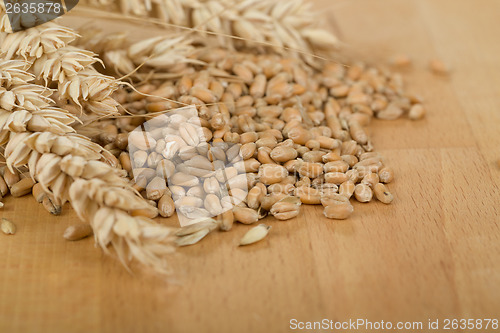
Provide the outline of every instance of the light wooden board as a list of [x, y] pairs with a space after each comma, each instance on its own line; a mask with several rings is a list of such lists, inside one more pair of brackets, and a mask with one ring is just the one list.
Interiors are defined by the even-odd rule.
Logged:
[[[229, 233], [214, 233], [198, 245], [180, 250], [171, 260], [177, 274], [166, 282], [136, 269], [132, 276], [114, 259], [103, 254], [90, 239], [72, 243], [64, 241], [61, 236], [66, 227], [78, 219], [68, 207], [61, 217], [51, 217], [29, 197], [17, 199], [5, 198], [5, 207], [0, 215], [17, 222], [19, 230], [15, 236], [0, 236], [0, 332], [287, 332], [292, 317], [300, 321], [366, 319], [374, 321], [424, 321], [440, 318], [500, 318], [500, 171], [493, 162], [500, 157], [500, 84], [499, 1], [415, 0], [358, 0], [338, 2], [323, 1], [317, 7], [336, 21], [348, 51], [356, 57], [374, 63], [384, 62], [395, 53], [409, 53], [414, 59], [413, 69], [404, 72], [410, 90], [425, 97], [430, 116], [424, 121], [376, 122], [371, 128], [374, 143], [397, 173], [397, 179], [390, 187], [397, 198], [391, 207], [380, 203], [356, 204], [352, 219], [340, 222], [323, 219], [319, 207], [306, 207], [298, 218], [287, 222], [268, 221], [274, 226], [268, 239], [251, 247], [237, 248], [236, 243], [249, 227], [238, 225]], [[426, 70], [427, 61], [433, 57], [440, 57], [454, 67], [450, 78], [435, 77]]]

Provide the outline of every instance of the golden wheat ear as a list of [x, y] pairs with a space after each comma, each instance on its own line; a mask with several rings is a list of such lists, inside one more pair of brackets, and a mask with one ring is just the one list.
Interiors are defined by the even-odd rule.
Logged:
[[330, 53], [336, 49], [339, 43], [337, 38], [330, 32], [320, 27], [319, 15], [312, 10], [311, 4], [301, 0], [284, 1], [274, 0], [259, 0], [247, 1], [237, 0], [204, 2], [204, 1], [161, 0], [143, 1], [130, 0], [120, 1], [81, 0], [78, 10], [83, 10], [87, 7], [105, 10], [107, 16], [109, 13], [122, 14], [122, 18], [130, 20], [131, 17], [142, 18], [150, 23], [163, 24], [168, 30], [181, 29], [201, 36], [205, 39], [209, 38], [214, 39], [217, 45], [234, 49], [242, 49], [259, 47], [281, 53], [289, 51], [299, 54], [308, 61], [313, 59], [312, 55], [318, 52]]
[[134, 259], [162, 273], [170, 272], [164, 255], [173, 251], [172, 230], [140, 215], [155, 216], [158, 210], [145, 201], [129, 184], [124, 172], [106, 163], [112, 157], [102, 147], [85, 137], [75, 134], [72, 125], [79, 122], [78, 117], [66, 110], [57, 107], [51, 97], [53, 90], [45, 86], [32, 83], [37, 77], [50, 86], [56, 85], [58, 89], [56, 97], [60, 100], [65, 98], [93, 113], [109, 115], [117, 103], [109, 96], [118, 88], [118, 80], [104, 76], [91, 68], [96, 59], [93, 53], [66, 45], [78, 35], [70, 29], [61, 27], [52, 22], [41, 26], [10, 34], [3, 30], [0, 34], [3, 55], [0, 61], [0, 106], [0, 141], [5, 150], [6, 173], [16, 175], [18, 168], [28, 166], [31, 177], [38, 182], [37, 191], [42, 194], [40, 199], [48, 198], [53, 207], [60, 207], [66, 200], [70, 202], [80, 218], [92, 226], [96, 240], [106, 252], [111, 245], [122, 262]]
[[[79, 217], [91, 225], [97, 241], [106, 252], [109, 245], [114, 247], [121, 260], [125, 261], [131, 257], [162, 272], [168, 271], [163, 255], [172, 251], [171, 229], [157, 224], [147, 218], [130, 216], [129, 211], [143, 211], [152, 216], [158, 210], [146, 202], [129, 186], [122, 170], [117, 169], [101, 161], [102, 148], [84, 137], [73, 134], [73, 128], [67, 126], [75, 121], [75, 117], [64, 111], [52, 107], [50, 99], [40, 93], [46, 88], [21, 81], [30, 77], [27, 73], [17, 70], [21, 64], [8, 61], [0, 61], [1, 76], [12, 78], [1, 85], [7, 91], [0, 96], [0, 103], [6, 107], [11, 97], [16, 103], [0, 112], [2, 130], [0, 136], [8, 138], [5, 147], [6, 164], [9, 171], [28, 164], [31, 175], [42, 187], [45, 192], [52, 194], [58, 206], [69, 200]], [[43, 110], [52, 110], [47, 115]]]

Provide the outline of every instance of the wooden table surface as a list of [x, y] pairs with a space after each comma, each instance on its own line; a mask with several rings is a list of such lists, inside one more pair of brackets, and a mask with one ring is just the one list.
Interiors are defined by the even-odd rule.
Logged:
[[[317, 321], [325, 318], [337, 321], [362, 318], [374, 321], [423, 321], [448, 318], [500, 318], [500, 170], [494, 163], [500, 156], [500, 19], [500, 2], [492, 0], [461, 1], [451, 0], [360, 0], [333, 2], [324, 0], [318, 8], [335, 20], [346, 47], [357, 58], [373, 63], [385, 62], [394, 53], [408, 53], [414, 60], [413, 68], [404, 72], [409, 90], [425, 96], [429, 115], [424, 121], [376, 122], [370, 129], [376, 148], [397, 173], [397, 180], [389, 186], [397, 198], [392, 206], [379, 203], [355, 204], [353, 217], [345, 222], [323, 219], [320, 207], [306, 207], [296, 219], [286, 222], [268, 221], [274, 227], [266, 241], [244, 248], [237, 248], [237, 242], [249, 227], [238, 225], [229, 233], [214, 233], [197, 246], [182, 249], [170, 259], [177, 273], [166, 281], [137, 269], [131, 275], [114, 259], [106, 256], [88, 239], [78, 242], [66, 242], [61, 236], [66, 227], [78, 219], [68, 206], [60, 217], [51, 216], [30, 197], [4, 199], [5, 206], [0, 215], [16, 222], [19, 230], [15, 236], [0, 235], [0, 332], [290, 332], [290, 320]], [[440, 57], [454, 68], [450, 78], [435, 77], [426, 70], [428, 59]]]

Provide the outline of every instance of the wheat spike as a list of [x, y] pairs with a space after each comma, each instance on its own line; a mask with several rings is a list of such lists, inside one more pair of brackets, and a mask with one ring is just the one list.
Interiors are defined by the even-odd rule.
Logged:
[[[169, 28], [176, 26], [193, 29], [205, 39], [213, 35], [219, 45], [238, 49], [245, 48], [266, 47], [282, 53], [283, 49], [298, 50], [302, 52], [311, 53], [318, 51], [332, 51], [338, 43], [334, 35], [318, 26], [318, 15], [312, 11], [311, 5], [303, 0], [229, 0], [225, 1], [209, 0], [104, 0], [81, 0], [80, 3], [114, 12], [120, 12], [126, 15], [155, 18], [168, 24]], [[310, 56], [304, 55], [310, 61]], [[227, 38], [233, 36], [237, 38]]]
[[107, 69], [112, 69], [118, 75], [126, 75], [131, 74], [132, 77], [140, 79], [142, 77], [141, 73], [149, 73], [152, 68], [156, 73], [163, 71], [170, 71], [182, 64], [203, 64], [203, 62], [193, 59], [193, 55], [198, 49], [193, 45], [195, 40], [177, 34], [148, 38], [134, 43], [126, 42], [124, 38], [127, 34], [115, 34], [117, 33], [106, 34], [95, 29], [90, 31], [84, 31], [82, 38], [75, 41], [75, 45], [88, 50], [98, 53], [104, 64]]
[[[42, 25], [14, 33], [9, 33], [5, 24], [0, 24], [0, 53], [4, 59], [10, 59], [21, 58], [30, 63], [45, 54], [49, 54], [55, 52], [77, 38], [79, 36], [71, 29], [60, 26], [52, 22], [49, 22]], [[7, 16], [0, 5], [1, 23], [7, 20]]]
[[131, 217], [127, 211], [138, 209], [150, 210], [154, 209], [129, 187], [122, 171], [111, 166], [104, 161], [102, 148], [85, 137], [75, 134], [71, 125], [78, 119], [67, 111], [53, 107], [54, 103], [50, 98], [52, 91], [42, 86], [30, 83], [35, 77], [20, 69], [27, 64], [21, 60], [0, 60], [0, 75], [1, 79], [0, 96], [0, 144], [5, 147], [6, 166], [11, 170], [27, 165], [32, 178], [40, 183], [45, 191], [52, 194], [58, 204], [70, 201], [79, 217], [90, 223], [94, 231], [96, 240], [106, 252], [109, 245], [113, 246], [121, 261], [125, 263], [129, 257], [154, 268], [161, 273], [169, 271], [163, 255], [173, 249], [170, 229], [156, 224], [151, 220], [140, 217]]
[[36, 76], [37, 79], [42, 79], [46, 86], [51, 82], [63, 83], [66, 79], [68, 77], [74, 76], [87, 67], [99, 60], [93, 52], [79, 49], [71, 46], [67, 46], [49, 54], [44, 54], [33, 62], [32, 71]]
[[[67, 45], [78, 37], [77, 33], [71, 29], [60, 26], [53, 22], [49, 22], [42, 25], [14, 33], [7, 33], [5, 24], [0, 26], [4, 30], [0, 30], [0, 55], [3, 59], [24, 60], [23, 69], [35, 74], [38, 79], [48, 87], [58, 87], [58, 93], [55, 98], [58, 105], [63, 106], [67, 104], [74, 105], [85, 111], [99, 115], [118, 114], [116, 102], [109, 97], [118, 88], [119, 84], [115, 78], [103, 75], [94, 69], [92, 65], [100, 60], [93, 52]], [[4, 8], [0, 5], [0, 13], [3, 23], [6, 16]]]

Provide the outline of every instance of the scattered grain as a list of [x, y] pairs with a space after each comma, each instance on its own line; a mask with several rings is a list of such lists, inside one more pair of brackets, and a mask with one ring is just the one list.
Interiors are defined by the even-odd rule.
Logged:
[[92, 229], [90, 225], [85, 223], [81, 223], [73, 225], [72, 225], [67, 228], [64, 232], [63, 237], [67, 240], [71, 241], [75, 241], [80, 240], [92, 235], [93, 233]]
[[265, 238], [268, 234], [271, 227], [264, 224], [261, 224], [257, 226], [250, 229], [243, 237], [240, 241], [240, 246], [249, 245], [257, 242]]
[[431, 61], [430, 59], [429, 66], [430, 70], [435, 74], [440, 75], [448, 75], [450, 71], [450, 70], [449, 66], [439, 59], [432, 59]]
[[4, 234], [9, 235], [14, 235], [17, 229], [15, 224], [9, 220], [5, 218], [2, 218], [0, 225], [0, 228]]
[[300, 209], [300, 201], [298, 206], [296, 203], [295, 203], [283, 201], [279, 201], [273, 205], [270, 211], [270, 212], [276, 219], [281, 220], [287, 220], [295, 217], [299, 215]]
[[394, 200], [393, 196], [388, 190], [384, 184], [380, 183], [379, 183], [374, 186], [374, 187], [373, 191], [377, 200], [378, 200], [385, 204], [389, 204]]
[[328, 206], [324, 208], [324, 212], [325, 217], [332, 219], [336, 219], [340, 220], [348, 218], [353, 212], [353, 206], [348, 202], [344, 202], [342, 203], [336, 204]]
[[373, 196], [373, 192], [371, 188], [368, 185], [364, 184], [357, 184], [355, 187], [354, 195], [356, 199], [360, 202], [365, 203], [371, 201], [371, 200]]

